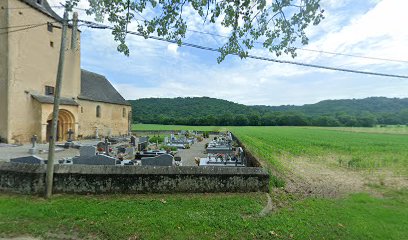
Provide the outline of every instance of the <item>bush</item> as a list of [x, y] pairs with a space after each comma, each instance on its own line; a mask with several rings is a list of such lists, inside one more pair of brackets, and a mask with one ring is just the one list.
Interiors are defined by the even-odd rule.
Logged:
[[163, 143], [164, 139], [164, 137], [162, 136], [154, 136], [150, 138], [149, 137], [149, 141], [150, 143], [154, 143], [158, 142], [159, 144]]
[[173, 146], [163, 146], [163, 148], [162, 146], [163, 150], [167, 151], [171, 151], [174, 152], [178, 150], [177, 147]]

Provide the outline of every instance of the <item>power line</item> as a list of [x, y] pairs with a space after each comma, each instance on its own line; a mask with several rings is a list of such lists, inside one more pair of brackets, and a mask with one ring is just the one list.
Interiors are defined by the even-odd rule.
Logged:
[[[29, 6], [27, 7], [1, 7], [0, 10], [12, 10], [27, 9], [31, 9], [34, 7]], [[54, 5], [56, 6], [49, 6], [52, 8], [64, 8], [64, 6]]]
[[[44, 23], [39, 23], [37, 24], [28, 24], [15, 26], [1, 27], [0, 29], [6, 29], [19, 28], [33, 26], [41, 24], [42, 24]], [[46, 22], [49, 23], [51, 24], [51, 22]]]
[[[305, 63], [285, 60], [280, 60], [264, 57], [253, 55], [248, 55], [247, 58], [255, 59], [265, 61], [280, 63], [296, 65], [301, 66], [328, 70], [339, 71], [352, 73], [356, 73], [370, 75], [389, 77], [400, 78], [408, 79], [408, 76], [382, 73], [373, 72], [356, 70], [326, 66]], [[220, 52], [220, 50], [215, 48], [203, 46], [191, 43], [186, 42], [182, 42], [180, 45], [194, 48], [211, 51], [216, 52]], [[163, 38], [155, 36], [145, 36], [137, 32], [131, 31], [126, 31], [126, 33], [143, 37], [156, 40], [172, 43], [178, 43], [174, 40], [170, 40]], [[107, 29], [114, 30], [114, 28], [110, 26], [104, 25], [89, 21], [78, 20], [86, 24], [87, 27], [101, 29]], [[236, 53], [230, 53], [233, 55], [240, 56]]]
[[[312, 49], [295, 47], [298, 50], [305, 51], [314, 52], [333, 55], [344, 56], [358, 58], [374, 60], [375, 60], [404, 63], [408, 63], [408, 61], [406, 60], [393, 59], [368, 56], [364, 56], [360, 55], [343, 53], [328, 51]], [[226, 38], [230, 38], [227, 36], [218, 34], [191, 29], [187, 29], [187, 31], [192, 32], [219, 37]], [[33, 7], [26, 7], [6, 8], [2, 7], [1, 10], [12, 9], [28, 9]], [[49, 6], [52, 8], [63, 8], [66, 6], [60, 5], [57, 5], [53, 6]], [[72, 8], [81, 11], [87, 11], [87, 9], [75, 7]], [[138, 12], [136, 12], [139, 16], [143, 18], [143, 20], [150, 21], [147, 19]], [[258, 41], [254, 41], [254, 42], [259, 44], [263, 44], [263, 42]], [[140, 19], [135, 19], [138, 20], [142, 20]]]
[[41, 23], [43, 24], [39, 24], [33, 25], [20, 29], [13, 30], [4, 32], [0, 32], [0, 35], [6, 34], [13, 33], [26, 30], [35, 28], [49, 24], [50, 23]]
[[[358, 58], [374, 60], [386, 61], [404, 63], [408, 63], [408, 61], [406, 60], [393, 59], [368, 56], [364, 56], [360, 55], [343, 53], [328, 51], [312, 49], [296, 47], [297, 50], [305, 51], [314, 52], [333, 55], [344, 56]], [[192, 32], [219, 37], [226, 38], [230, 38], [227, 36], [218, 34], [191, 29], [187, 29], [187, 31]], [[0, 9], [27, 9], [32, 7], [30, 7], [5, 8], [4, 7]], [[56, 8], [63, 8], [66, 6], [60, 5], [54, 5], [56, 6], [51, 6], [49, 7]], [[87, 11], [87, 9], [76, 7], [72, 8], [81, 11]], [[147, 19], [142, 15], [138, 12], [136, 12], [139, 16], [143, 18], [144, 19], [142, 20], [150, 21]], [[254, 41], [254, 42], [259, 44], [263, 44], [263, 42], [259, 41]], [[135, 19], [137, 20], [141, 20], [143, 19]]]
[[[352, 57], [368, 59], [373, 60], [389, 61], [394, 62], [404, 63], [408, 63], [408, 61], [395, 59], [383, 58], [367, 56], [363, 56], [359, 55], [342, 53], [337, 52], [333, 52], [321, 50], [302, 48], [297, 47], [296, 49], [298, 50], [305, 51], [315, 52], [327, 54]], [[219, 37], [225, 38], [229, 38], [228, 36], [212, 33], [191, 29], [187, 29], [186, 31], [193, 32], [201, 34], [209, 35]], [[143, 18], [143, 20], [150, 21], [150, 20], [146, 18], [138, 12], [136, 12], [139, 16]], [[263, 42], [259, 41], [253, 41], [256, 43], [264, 45], [263, 44]], [[86, 9], [74, 8], [76, 9], [86, 11]]]
[[[363, 56], [359, 55], [342, 53], [336, 52], [332, 52], [328, 51], [311, 49], [303, 48], [297, 48], [299, 47], [295, 48], [298, 50], [305, 51], [315, 52], [327, 54], [345, 56], [359, 58], [369, 59], [372, 60], [391, 61], [391, 62], [408, 63], [408, 61], [404, 60], [392, 59], [387, 58], [383, 58], [367, 56]], [[227, 36], [221, 35], [213, 33], [206, 32], [195, 30], [189, 29], [191, 30], [186, 30], [188, 31], [197, 33], [202, 34], [208, 35], [225, 38], [230, 38]], [[254, 42], [259, 44], [263, 44], [263, 42], [258, 41], [254, 41]]]

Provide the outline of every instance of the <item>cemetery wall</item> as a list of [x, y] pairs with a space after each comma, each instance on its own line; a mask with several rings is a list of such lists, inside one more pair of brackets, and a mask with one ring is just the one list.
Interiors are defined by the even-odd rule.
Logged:
[[[80, 119], [79, 134], [84, 138], [94, 138], [96, 133], [96, 128], [98, 128], [98, 133], [99, 137], [107, 136], [110, 134], [113, 136], [117, 136], [121, 135], [128, 134], [129, 126], [129, 120], [128, 116], [131, 110], [131, 106], [120, 105], [100, 102], [96, 102], [83, 100], [78, 99], [78, 103], [81, 105], [82, 109], [79, 114]], [[99, 105], [101, 108], [101, 113], [100, 118], [96, 117], [96, 107]], [[125, 108], [126, 113], [123, 117], [123, 108]]]
[[[201, 192], [255, 192], [260, 191], [265, 192], [269, 192], [269, 174], [262, 168], [218, 167], [178, 167], [174, 166], [170, 167], [135, 166], [95, 166], [73, 165], [55, 165], [54, 186], [53, 192], [58, 193], [75, 193], [82, 194], [93, 193], [97, 194], [122, 193], [169, 193], [182, 192], [186, 193]], [[14, 192], [28, 194], [43, 194], [44, 190], [46, 165], [4, 163], [0, 163], [0, 191], [7, 192]]]
[[262, 165], [260, 161], [246, 148], [245, 144], [244, 144], [232, 133], [231, 133], [233, 140], [237, 142], [237, 143], [244, 151], [247, 162], [247, 166], [250, 167], [262, 167]]
[[[8, 109], [8, 86], [7, 82], [8, 76], [8, 34], [1, 34], [0, 37], [0, 142], [6, 140], [8, 135], [8, 129], [7, 131], [8, 121], [7, 122], [8, 115], [7, 113]], [[8, 22], [8, 11], [4, 11], [0, 10], [0, 29], [6, 29]], [[0, 1], [0, 7], [8, 8], [8, 1]]]

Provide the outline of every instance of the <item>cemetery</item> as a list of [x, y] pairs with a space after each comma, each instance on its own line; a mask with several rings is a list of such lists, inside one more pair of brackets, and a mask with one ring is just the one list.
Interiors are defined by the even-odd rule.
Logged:
[[[71, 156], [64, 157], [56, 160], [54, 167], [54, 192], [67, 193], [143, 193], [156, 192], [161, 193], [184, 192], [231, 192], [268, 191], [269, 175], [259, 164], [256, 159], [246, 157], [247, 153], [230, 131], [226, 133], [208, 134], [190, 131], [180, 131], [162, 135], [109, 137], [78, 142], [73, 141], [69, 138], [66, 143], [59, 143], [56, 151], [60, 152], [71, 151]], [[0, 191], [15, 192], [29, 194], [42, 194], [45, 186], [45, 173], [47, 160], [36, 155], [41, 151], [38, 146], [34, 135], [31, 146], [27, 152], [26, 156], [14, 157], [5, 162], [0, 162]]]

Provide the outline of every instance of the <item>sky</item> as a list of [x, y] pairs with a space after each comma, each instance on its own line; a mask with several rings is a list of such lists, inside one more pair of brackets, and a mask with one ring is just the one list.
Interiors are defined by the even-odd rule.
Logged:
[[[408, 79], [383, 77], [324, 70], [287, 64], [275, 63], [252, 59], [241, 59], [230, 55], [221, 64], [216, 63], [219, 53], [196, 49], [130, 35], [126, 38], [131, 53], [129, 58], [116, 50], [117, 45], [109, 30], [93, 29], [81, 27], [81, 68], [105, 75], [126, 100], [156, 97], [165, 98], [182, 97], [197, 97], [204, 96], [222, 99], [248, 105], [299, 105], [315, 103], [327, 99], [346, 99], [379, 96], [403, 98], [408, 97]], [[283, 55], [278, 57], [259, 46], [249, 52], [254, 55], [319, 65], [391, 74], [408, 75], [408, 13], [408, 0], [321, 0], [321, 6], [325, 11], [325, 19], [317, 26], [311, 26], [307, 31], [309, 44], [300, 48], [356, 55], [399, 60], [406, 62], [375, 60], [301, 50], [296, 51], [298, 55], [294, 60], [291, 56]], [[189, 29], [224, 35], [228, 35], [228, 30], [220, 25], [204, 25], [200, 17], [190, 8], [186, 8], [184, 12], [188, 22]], [[225, 42], [225, 38], [188, 31], [184, 41], [210, 47], [219, 47]], [[92, 16], [87, 16], [83, 11], [79, 11], [79, 18], [93, 20]], [[50, 6], [58, 5], [61, 0], [49, 0]], [[81, 0], [79, 7], [87, 8], [87, 0]], [[61, 14], [61, 9], [54, 10]], [[132, 31], [134, 24], [128, 28]]]

